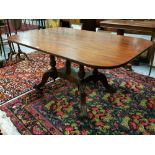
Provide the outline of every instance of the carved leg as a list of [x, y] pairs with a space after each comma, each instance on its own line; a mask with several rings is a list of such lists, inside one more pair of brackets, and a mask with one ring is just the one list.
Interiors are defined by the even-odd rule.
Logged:
[[96, 83], [99, 81], [101, 81], [101, 82], [103, 85], [107, 90], [108, 91], [111, 93], [114, 93], [115, 91], [108, 83], [106, 76], [102, 73], [99, 73], [97, 69], [94, 69], [93, 72], [93, 74], [85, 79], [84, 81], [86, 82], [93, 81]]
[[43, 88], [49, 77], [52, 77], [54, 81], [55, 81], [55, 80], [58, 76], [57, 70], [55, 66], [56, 66], [56, 64], [55, 57], [51, 55], [50, 56], [50, 61], [51, 69], [43, 74], [42, 80], [39, 84], [34, 86], [34, 88], [40, 91], [42, 91]]
[[97, 80], [101, 81], [101, 82], [105, 88], [106, 88], [108, 92], [113, 93], [116, 91], [109, 85], [106, 77], [103, 73], [99, 73], [97, 69], [94, 69], [93, 74], [95, 78], [95, 80]]
[[20, 55], [23, 54], [25, 58], [27, 58], [30, 62], [30, 60], [26, 53], [22, 52], [20, 48], [19, 44], [17, 44], [18, 48], [18, 52], [16, 56], [16, 62], [19, 58], [20, 61], [21, 59]]
[[80, 93], [81, 105], [81, 112], [80, 116], [84, 117], [87, 116], [87, 111], [86, 102], [86, 98], [85, 87], [84, 78], [85, 74], [84, 67], [83, 65], [80, 65], [79, 72], [78, 71], [79, 80], [79, 84], [78, 85]]
[[106, 76], [103, 74], [99, 74], [98, 79], [99, 77], [99, 79], [103, 85], [107, 90], [108, 92], [112, 93], [116, 92], [115, 91], [108, 83]]
[[8, 53], [8, 60], [12, 61], [13, 55], [17, 54], [16, 53], [14, 49], [13, 50], [13, 46], [14, 48], [13, 43], [8, 42], [10, 49], [10, 53]]

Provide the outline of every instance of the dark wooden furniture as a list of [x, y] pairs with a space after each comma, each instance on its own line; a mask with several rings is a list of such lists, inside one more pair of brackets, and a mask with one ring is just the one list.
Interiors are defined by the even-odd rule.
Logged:
[[[7, 58], [6, 55], [4, 46], [2, 36], [2, 34], [6, 34], [8, 39], [9, 36], [11, 36], [10, 23], [14, 24], [12, 25], [15, 26], [14, 28], [16, 31], [15, 33], [17, 34], [17, 30], [20, 28], [21, 24], [21, 20], [3, 20], [3, 23], [1, 22], [3, 25], [0, 26], [0, 47], [2, 50], [4, 54], [5, 60], [12, 60], [14, 54], [15, 56], [16, 54], [16, 60], [19, 59], [19, 60], [21, 59], [20, 55], [23, 54], [24, 54], [24, 56], [28, 58], [26, 54], [27, 53], [22, 52], [19, 45], [18, 46], [18, 53], [15, 52], [15, 49], [13, 43], [8, 42], [10, 49], [10, 53], [8, 53], [8, 59]], [[7, 39], [6, 40], [7, 42]]]
[[[120, 35], [124, 35], [124, 34], [126, 31], [129, 32], [129, 30], [139, 31], [142, 35], [142, 33], [146, 34], [150, 34], [151, 36], [151, 40], [152, 42], [155, 38], [155, 21], [144, 20], [146, 21], [141, 20], [137, 21], [138, 20], [105, 20], [100, 22], [100, 27], [104, 29], [105, 28], [112, 28], [117, 30], [117, 34]], [[151, 63], [150, 67], [149, 74], [150, 75], [152, 69], [154, 57], [155, 51], [149, 51], [148, 54], [148, 59], [149, 59]]]
[[[8, 55], [8, 60], [11, 60], [12, 62], [13, 56], [14, 54], [15, 56], [16, 61], [19, 61], [23, 59], [22, 57], [21, 59], [21, 55], [24, 55], [24, 58], [28, 58], [26, 59], [30, 60], [25, 52], [22, 51], [19, 45], [20, 44], [17, 44], [18, 50], [18, 52], [16, 52], [14, 47], [13, 43], [8, 42], [9, 44], [10, 49], [10, 53]], [[8, 37], [11, 36], [10, 24], [12, 24], [13, 29], [15, 29], [15, 34], [17, 34], [17, 31], [21, 28], [22, 24], [22, 20], [20, 19], [9, 19], [11, 20], [6, 20], [7, 22], [8, 29], [9, 33]]]
[[46, 28], [45, 19], [40, 19], [36, 20], [38, 21], [38, 29], [45, 29]]
[[[103, 74], [98, 72], [99, 68], [107, 69], [119, 67], [127, 63], [134, 58], [142, 53], [146, 50], [152, 47], [152, 42], [147, 40], [130, 37], [121, 36], [113, 35], [105, 33], [99, 33], [82, 30], [77, 30], [69, 28], [64, 28], [58, 27], [60, 28], [56, 28], [41, 30], [35, 30], [28, 32], [26, 32], [21, 35], [15, 35], [9, 37], [9, 42], [13, 42], [22, 45], [44, 52], [50, 54], [51, 65], [51, 69], [44, 74], [41, 83], [34, 87], [38, 90], [41, 91], [46, 82], [49, 77], [51, 77], [55, 80], [57, 77], [61, 77], [67, 79], [72, 82], [75, 82], [78, 86], [80, 94], [81, 100], [81, 108], [82, 114], [86, 114], [86, 99], [85, 86], [88, 81], [92, 80], [96, 82], [100, 80], [105, 88], [111, 92], [114, 92], [113, 88], [108, 84], [106, 76]], [[65, 67], [58, 70], [55, 66], [56, 66], [55, 56], [63, 58], [67, 61]], [[71, 66], [71, 62], [75, 62], [79, 65], [79, 69], [78, 74]], [[84, 66], [89, 66], [94, 69], [91, 74], [87, 75], [85, 71]]]
[[5, 21], [6, 20], [0, 20], [0, 56], [3, 52], [4, 56], [4, 57], [6, 61], [6, 54], [3, 41], [4, 41], [2, 37], [2, 35], [5, 31], [6, 32], [7, 27]]
[[154, 36], [155, 28], [155, 21], [153, 20], [143, 20], [145, 21], [141, 20], [122, 20], [114, 19], [116, 20], [112, 19], [114, 20], [108, 20], [100, 21], [100, 27], [106, 28], [107, 27], [116, 28], [117, 30], [121, 30], [122, 32], [122, 33], [127, 31], [128, 32], [127, 30], [136, 30], [140, 32], [149, 32], [146, 34], [151, 34], [152, 38], [151, 40], [153, 40]]
[[70, 27], [70, 23], [81, 23], [82, 24], [82, 28], [83, 30], [96, 31], [96, 25], [97, 27], [96, 19], [61, 19], [60, 22], [62, 24], [59, 24], [63, 27]]
[[1, 30], [6, 27], [4, 25], [0, 25], [0, 55], [4, 54], [5, 61], [6, 59], [6, 55], [5, 51], [4, 46], [2, 35], [2, 31]]

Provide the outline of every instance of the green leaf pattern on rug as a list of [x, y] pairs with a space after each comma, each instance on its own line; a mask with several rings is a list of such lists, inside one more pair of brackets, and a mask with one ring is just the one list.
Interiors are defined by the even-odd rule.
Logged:
[[108, 122], [113, 119], [112, 115], [109, 113], [105, 116], [104, 117], [104, 121], [107, 122]]
[[140, 103], [139, 105], [145, 108], [146, 108], [146, 106], [147, 100], [145, 99], [143, 99]]
[[89, 95], [92, 97], [96, 96], [96, 92], [93, 92]]
[[123, 82], [119, 85], [122, 87], [125, 87], [126, 83], [127, 82]]
[[53, 101], [48, 102], [45, 106], [45, 109], [46, 107], [49, 111], [51, 106], [52, 105], [56, 102]]
[[143, 133], [145, 130], [144, 126], [142, 125], [140, 125], [138, 129], [138, 132]]
[[109, 96], [110, 98], [110, 93], [106, 93], [102, 98], [106, 101], [108, 101]]
[[127, 116], [125, 116], [122, 121], [121, 124], [122, 126], [128, 129], [130, 129], [129, 124], [130, 118]]
[[149, 131], [150, 130], [151, 132], [155, 132], [155, 123], [149, 123], [151, 124], [147, 127]]

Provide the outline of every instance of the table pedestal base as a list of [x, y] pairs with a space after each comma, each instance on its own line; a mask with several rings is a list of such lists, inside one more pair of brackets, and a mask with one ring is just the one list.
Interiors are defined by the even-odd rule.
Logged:
[[80, 64], [79, 66], [79, 70], [78, 72], [71, 68], [71, 65], [69, 60], [66, 61], [66, 63], [65, 67], [57, 70], [56, 68], [56, 64], [55, 57], [51, 55], [50, 56], [50, 62], [51, 68], [49, 71], [45, 72], [42, 78], [42, 80], [39, 84], [34, 86], [35, 89], [41, 93], [42, 93], [43, 88], [49, 77], [52, 77], [55, 82], [55, 80], [58, 76], [59, 77], [66, 79], [77, 84], [80, 96], [81, 111], [80, 116], [84, 117], [87, 116], [86, 96], [85, 89], [86, 83], [88, 83], [90, 81], [94, 81], [95, 83], [99, 81], [101, 81], [101, 82], [105, 88], [106, 88], [108, 92], [113, 93], [115, 92], [113, 88], [109, 85], [106, 77], [103, 73], [99, 73], [97, 69], [95, 68], [92, 74], [93, 75], [86, 75], [86, 79], [85, 77], [85, 73], [86, 74], [84, 69], [84, 65]]

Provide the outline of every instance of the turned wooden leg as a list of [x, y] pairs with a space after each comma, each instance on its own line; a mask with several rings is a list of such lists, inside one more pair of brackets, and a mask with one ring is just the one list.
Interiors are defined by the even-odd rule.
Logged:
[[8, 44], [10, 48], [10, 53], [8, 53], [8, 60], [12, 61], [13, 55], [17, 54], [16, 53], [14, 49], [13, 43], [9, 42], [8, 43]]
[[106, 88], [108, 92], [112, 93], [115, 92], [113, 88], [109, 85], [106, 77], [103, 73], [99, 73], [97, 69], [94, 69], [93, 71], [94, 81], [97, 81], [95, 82], [100, 81], [101, 81], [101, 82], [105, 88]]
[[85, 77], [85, 81], [84, 79], [85, 83], [86, 83], [90, 81], [93, 81], [97, 83], [98, 81], [102, 81], [101, 82], [105, 88], [106, 88], [108, 92], [113, 93], [116, 91], [109, 85], [106, 77], [103, 73], [99, 73], [97, 69], [96, 68], [93, 70], [93, 74], [92, 75], [87, 77], [86, 79]]
[[78, 74], [79, 78], [79, 85], [78, 83], [79, 87], [80, 96], [81, 104], [81, 112], [80, 116], [84, 117], [87, 116], [87, 111], [86, 102], [86, 98], [85, 87], [84, 78], [85, 74], [84, 67], [83, 65], [80, 65]]
[[55, 81], [55, 80], [58, 76], [57, 69], [56, 68], [56, 64], [55, 57], [51, 55], [50, 56], [50, 61], [51, 69], [44, 73], [42, 79], [42, 80], [39, 84], [34, 86], [35, 89], [41, 91], [42, 91], [43, 88], [49, 77], [52, 77], [54, 81]]

